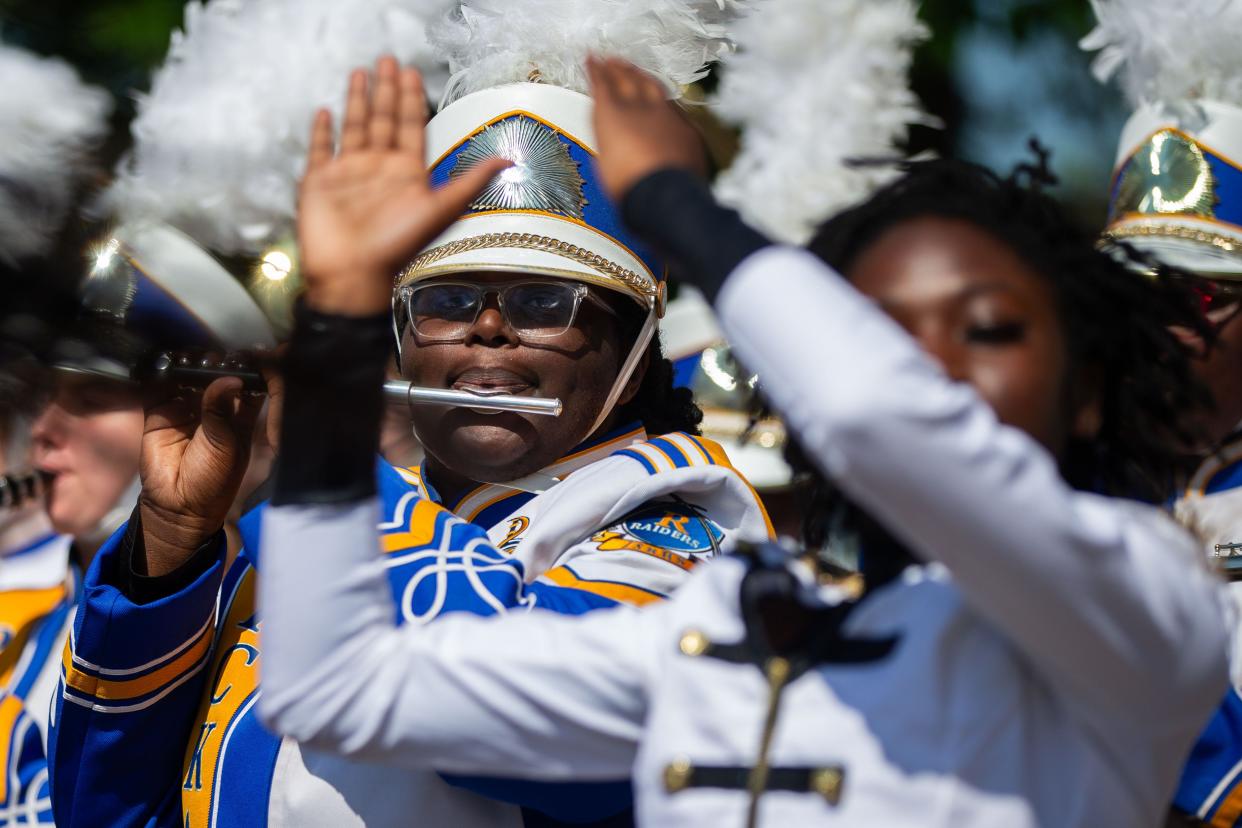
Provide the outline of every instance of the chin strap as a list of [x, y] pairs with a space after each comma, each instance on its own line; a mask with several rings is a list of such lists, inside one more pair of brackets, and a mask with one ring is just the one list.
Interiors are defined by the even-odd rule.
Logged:
[[594, 434], [612, 412], [621, 394], [645, 352], [654, 334], [658, 320], [657, 308], [651, 307], [639, 332], [632, 350], [621, 367], [613, 386], [588, 434]]
[[399, 315], [402, 311], [399, 307], [399, 293], [402, 288], [398, 287], [393, 289], [391, 304], [391, 314], [390, 319], [395, 347], [396, 361], [399, 371], [400, 369], [402, 354], [402, 325], [399, 321]]

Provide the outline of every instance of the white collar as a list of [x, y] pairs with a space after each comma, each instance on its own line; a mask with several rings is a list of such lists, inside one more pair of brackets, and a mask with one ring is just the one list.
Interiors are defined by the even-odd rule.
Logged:
[[39, 590], [55, 587], [64, 583], [68, 569], [69, 552], [73, 537], [66, 535], [50, 535], [27, 548], [0, 559], [0, 592], [23, 590]]
[[[513, 481], [482, 484], [465, 495], [450, 511], [469, 522], [474, 522], [486, 509], [511, 498], [528, 498], [528, 494], [542, 494], [574, 472], [627, 447], [647, 440], [647, 434], [641, 424], [625, 429], [601, 441], [576, 449], [538, 472]], [[424, 497], [440, 502], [439, 498], [423, 480], [420, 469], [405, 470], [404, 478], [416, 484]]]

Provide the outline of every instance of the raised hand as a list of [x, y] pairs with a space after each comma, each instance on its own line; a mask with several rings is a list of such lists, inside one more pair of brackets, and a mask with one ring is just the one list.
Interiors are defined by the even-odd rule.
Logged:
[[363, 69], [352, 73], [338, 152], [334, 152], [332, 116], [325, 109], [317, 113], [312, 129], [306, 173], [301, 184], [298, 217], [300, 262], [306, 285], [306, 303], [320, 312], [354, 316], [374, 315], [390, 310], [393, 280], [398, 270], [461, 215], [490, 179], [510, 163], [501, 159], [482, 164], [439, 189], [432, 189], [426, 170], [423, 135], [428, 106], [418, 70], [399, 67], [392, 57], [379, 60], [373, 81]]
[[262, 404], [262, 398], [241, 394], [242, 383], [239, 378], [216, 379], [198, 398], [179, 398], [163, 401], [147, 407], [140, 468], [142, 491], [139, 500], [148, 575], [156, 576], [171, 572], [190, 558], [196, 549], [222, 527], [247, 468], [254, 424]]
[[596, 162], [605, 191], [615, 203], [619, 203], [636, 183], [646, 175], [665, 168], [686, 169], [705, 176], [708, 168], [707, 158], [701, 136], [676, 105], [668, 100], [665, 88], [656, 78], [624, 60], [591, 56], [586, 63], [594, 103], [594, 128], [599, 150]]

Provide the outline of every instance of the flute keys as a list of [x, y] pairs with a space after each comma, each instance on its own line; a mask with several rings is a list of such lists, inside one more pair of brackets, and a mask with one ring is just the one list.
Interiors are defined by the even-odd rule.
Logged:
[[0, 508], [17, 507], [41, 495], [44, 489], [44, 473], [37, 471], [16, 475], [0, 475]]

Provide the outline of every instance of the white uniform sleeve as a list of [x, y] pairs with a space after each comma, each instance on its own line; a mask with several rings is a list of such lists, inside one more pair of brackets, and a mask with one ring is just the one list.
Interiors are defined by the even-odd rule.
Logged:
[[264, 517], [260, 601], [263, 665], [260, 713], [271, 728], [313, 746], [361, 758], [456, 773], [513, 776], [542, 779], [613, 779], [629, 774], [645, 711], [645, 698], [663, 606], [642, 613], [626, 607], [573, 618], [542, 612], [486, 618], [457, 614], [443, 616], [430, 626], [394, 626], [394, 604], [376, 543], [377, 503], [372, 500], [343, 506], [285, 506], [268, 508]]
[[1192, 540], [1153, 508], [1074, 491], [1064, 482], [1052, 457], [1024, 433], [1003, 425], [968, 385], [951, 382], [898, 325], [818, 259], [800, 250], [768, 248], [749, 257], [731, 274], [718, 299], [722, 325], [740, 361], [762, 377], [764, 390], [808, 452], [846, 492], [921, 556], [947, 565], [968, 602], [1023, 651], [1052, 686], [1078, 704], [1115, 716], [1151, 715], [1172, 726], [1185, 727], [1187, 717], [1202, 722], [1225, 688], [1225, 628], [1221, 586], [1201, 562]]

